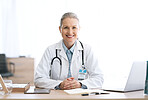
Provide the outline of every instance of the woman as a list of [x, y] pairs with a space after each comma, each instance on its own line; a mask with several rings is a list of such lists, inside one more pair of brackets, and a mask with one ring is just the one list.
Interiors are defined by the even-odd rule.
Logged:
[[95, 57], [91, 49], [88, 45], [84, 44], [77, 40], [78, 36], [78, 32], [80, 31], [79, 20], [76, 15], [77, 14], [72, 13], [68, 12], [70, 13], [66, 13], [62, 16], [59, 28], [59, 30], [63, 38], [60, 42], [50, 46], [47, 48], [39, 64], [36, 69], [35, 76], [35, 86], [38, 87], [42, 88], [59, 89], [65, 90], [66, 89], [70, 89], [81, 88], [85, 89], [90, 88], [101, 88], [103, 81], [103, 76], [100, 70], [98, 65], [98, 61]]

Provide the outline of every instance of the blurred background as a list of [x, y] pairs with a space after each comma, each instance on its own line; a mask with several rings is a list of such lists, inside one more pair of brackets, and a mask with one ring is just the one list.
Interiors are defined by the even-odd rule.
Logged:
[[5, 53], [7, 57], [12, 58], [16, 58], [22, 56], [28, 58], [34, 58], [34, 67], [36, 67], [40, 60], [46, 48], [50, 45], [59, 42], [62, 38], [58, 28], [60, 24], [60, 19], [62, 15], [66, 12], [73, 12], [77, 14], [80, 20], [81, 30], [79, 34], [79, 39], [84, 43], [91, 45], [95, 54], [98, 58], [100, 67], [104, 73], [105, 77], [112, 76], [122, 75], [128, 73], [132, 65], [133, 61], [147, 61], [148, 59], [148, 0], [0, 0], [0, 53]]

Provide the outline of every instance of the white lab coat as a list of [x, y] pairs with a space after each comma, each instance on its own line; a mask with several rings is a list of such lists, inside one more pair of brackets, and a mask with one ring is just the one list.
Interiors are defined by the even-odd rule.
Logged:
[[[49, 46], [46, 50], [41, 60], [36, 69], [35, 73], [35, 77], [34, 82], [36, 87], [55, 89], [53, 88], [61, 83], [61, 82], [67, 78], [69, 65], [68, 59], [66, 54], [62, 45], [62, 39], [59, 43]], [[101, 88], [101, 87], [103, 83], [103, 75], [98, 65], [98, 61], [95, 57], [89, 45], [83, 44], [84, 48], [84, 63], [87, 70], [87, 78], [84, 80], [80, 81], [81, 83], [85, 85], [89, 88]], [[79, 69], [81, 68], [82, 62], [82, 49], [83, 49], [79, 41], [77, 39], [77, 44], [76, 44], [72, 58], [71, 65], [71, 71], [72, 77], [74, 77], [77, 81], [78, 79]], [[52, 70], [51, 69], [51, 61], [56, 55], [56, 49], [58, 49], [58, 58], [59, 56], [62, 61], [61, 76], [59, 79], [60, 71], [60, 65], [59, 60], [55, 59], [53, 63]], [[52, 74], [50, 77], [50, 69]]]

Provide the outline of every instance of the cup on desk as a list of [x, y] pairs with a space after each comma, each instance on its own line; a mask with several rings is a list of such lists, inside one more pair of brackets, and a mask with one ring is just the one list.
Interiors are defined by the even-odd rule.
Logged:
[[13, 87], [12, 86], [12, 80], [4, 80], [5, 85], [8, 90], [8, 93], [4, 93], [6, 92], [4, 91], [2, 85], [0, 83], [0, 95], [9, 95], [12, 91]]

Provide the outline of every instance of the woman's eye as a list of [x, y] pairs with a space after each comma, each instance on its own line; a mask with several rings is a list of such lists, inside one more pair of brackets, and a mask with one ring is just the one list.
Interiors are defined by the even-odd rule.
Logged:
[[64, 27], [64, 29], [68, 29], [68, 27]]
[[73, 27], [73, 29], [76, 29], [76, 27]]

